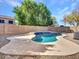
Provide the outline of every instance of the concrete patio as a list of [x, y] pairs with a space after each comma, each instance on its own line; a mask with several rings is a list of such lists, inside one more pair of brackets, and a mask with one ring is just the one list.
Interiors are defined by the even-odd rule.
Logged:
[[[2, 48], [1, 49], [0, 51], [3, 51], [4, 53], [0, 55], [0, 59], [5, 58], [3, 59], [11, 59], [11, 58], [15, 59], [19, 58], [17, 59], [79, 59], [79, 52], [78, 54], [79, 49], [79, 45], [76, 45], [79, 44], [79, 41], [78, 40], [74, 40], [73, 37], [73, 33], [70, 33], [66, 35], [68, 36], [64, 37], [65, 39], [65, 40], [60, 37], [59, 38], [61, 39], [60, 42], [59, 42], [54, 46], [53, 47], [53, 48], [48, 47], [51, 49], [48, 50], [44, 47], [46, 46], [40, 45], [35, 43], [30, 41], [30, 42], [25, 41], [27, 42], [24, 41], [26, 40], [19, 41], [21, 40], [14, 40], [11, 42], [9, 42], [9, 40], [4, 39], [8, 36], [10, 35], [0, 36], [1, 40], [0, 38], [1, 42], [0, 40], [1, 43], [3, 42], [8, 45], [1, 44], [0, 45]], [[1, 57], [3, 56], [1, 55], [5, 55], [6, 58], [3, 57], [5, 56]], [[29, 44], [24, 44], [24, 43], [28, 43]], [[3, 48], [2, 46], [5, 46]], [[29, 52], [26, 51], [27, 49], [28, 51]], [[75, 43], [73, 43], [74, 41]], [[76, 42], [77, 44], [75, 44]], [[13, 56], [15, 57], [12, 57]]]

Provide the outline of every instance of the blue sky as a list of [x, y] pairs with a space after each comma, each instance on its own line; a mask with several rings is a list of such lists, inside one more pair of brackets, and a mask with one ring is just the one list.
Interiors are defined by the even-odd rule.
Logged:
[[[66, 13], [67, 14], [73, 10], [74, 10], [77, 5], [79, 4], [79, 0], [36, 0], [37, 3], [42, 2], [46, 5], [51, 12], [52, 14], [52, 16], [56, 16], [58, 24], [62, 25], [63, 24], [62, 19], [63, 21], [63, 17]], [[12, 12], [13, 8], [14, 7], [18, 5], [21, 5], [21, 1], [23, 0], [0, 0], [0, 15], [14, 16], [15, 14]]]

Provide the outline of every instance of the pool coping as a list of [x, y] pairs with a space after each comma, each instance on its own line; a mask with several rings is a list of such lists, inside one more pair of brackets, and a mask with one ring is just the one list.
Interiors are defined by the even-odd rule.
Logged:
[[[14, 36], [14, 40], [15, 39], [22, 39], [22, 40], [25, 39], [26, 41], [26, 38], [28, 39], [29, 39], [38, 44], [47, 45], [54, 45], [58, 42], [59, 38], [58, 40], [54, 42], [45, 43], [41, 42], [43, 43], [39, 42], [36, 42], [31, 39], [37, 35], [33, 34], [36, 32], [31, 32], [26, 34], [28, 35], [26, 36], [25, 35], [25, 38], [21, 38], [22, 37], [18, 38], [19, 37], [16, 38], [15, 37], [17, 36]], [[13, 40], [13, 37], [12, 35], [12, 37], [8, 37], [5, 39], [12, 40]], [[29, 38], [27, 36], [29, 36], [32, 38]], [[49, 31], [47, 32], [51, 32], [53, 31]], [[39, 30], [38, 32], [40, 32]], [[45, 30], [44, 32], [46, 32]], [[42, 32], [42, 31], [41, 30], [41, 32]], [[63, 35], [62, 34], [62, 36], [63, 36]], [[56, 38], [57, 38], [57, 37], [56, 36]]]

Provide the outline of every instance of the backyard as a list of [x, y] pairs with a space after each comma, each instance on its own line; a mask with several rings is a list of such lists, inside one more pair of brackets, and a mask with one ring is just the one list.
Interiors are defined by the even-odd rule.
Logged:
[[79, 59], [79, 0], [63, 0], [59, 1], [59, 0], [41, 0], [4, 0], [0, 0], [0, 32], [0, 59]]

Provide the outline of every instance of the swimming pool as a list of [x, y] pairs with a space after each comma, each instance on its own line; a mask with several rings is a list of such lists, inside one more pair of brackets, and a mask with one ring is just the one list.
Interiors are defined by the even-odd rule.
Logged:
[[48, 43], [52, 42], [52, 43], [57, 41], [57, 38], [56, 37], [62, 34], [55, 32], [35, 32], [34, 34], [36, 35], [32, 40], [36, 42], [43, 43]]

